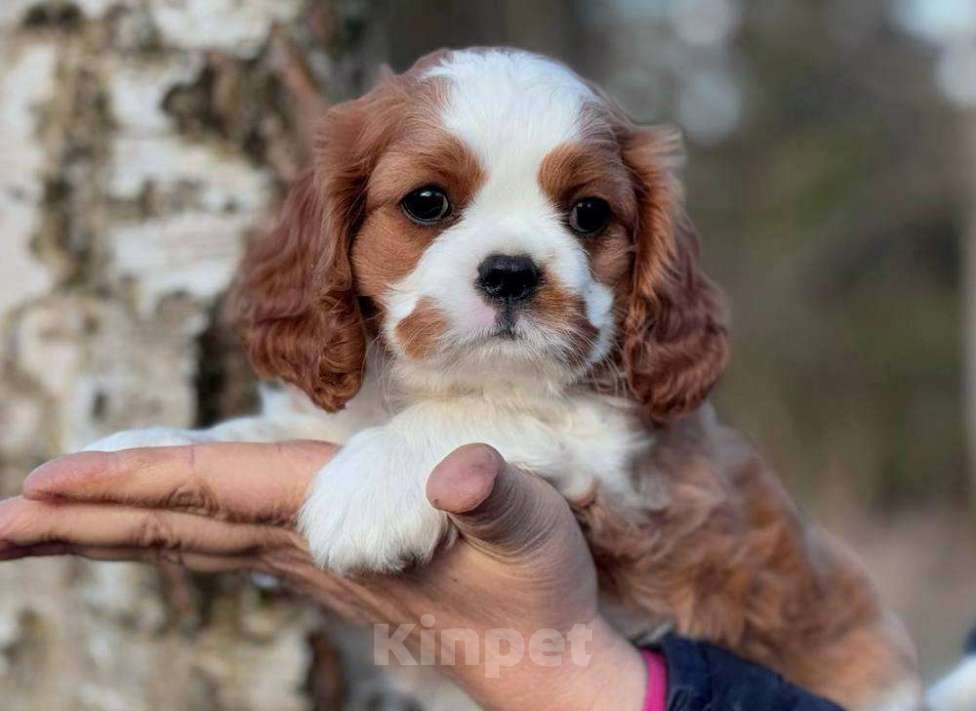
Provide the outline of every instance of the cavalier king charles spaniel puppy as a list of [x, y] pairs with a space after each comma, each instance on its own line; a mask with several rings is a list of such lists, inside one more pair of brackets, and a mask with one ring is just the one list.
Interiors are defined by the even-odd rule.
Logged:
[[425, 499], [425, 479], [437, 463], [459, 445], [489, 442], [512, 464], [555, 485], [574, 507], [595, 559], [608, 609], [619, 613], [625, 633], [653, 635], [668, 629], [720, 644], [851, 710], [916, 709], [920, 696], [914, 651], [897, 620], [882, 607], [859, 562], [822, 531], [804, 522], [777, 481], [745, 441], [719, 424], [705, 399], [728, 361], [727, 327], [718, 291], [699, 268], [697, 240], [682, 207], [676, 174], [681, 148], [673, 130], [637, 126], [604, 93], [555, 61], [519, 50], [473, 49], [430, 54], [401, 75], [388, 74], [364, 97], [334, 106], [325, 114], [312, 166], [291, 188], [279, 227], [246, 256], [233, 295], [250, 358], [259, 374], [290, 385], [266, 396], [263, 415], [226, 422], [208, 431], [141, 430], [120, 433], [91, 446], [96, 450], [217, 440], [321, 439], [344, 443], [310, 490], [300, 523], [316, 562], [336, 572], [395, 571], [424, 562], [453, 539], [449, 520]]

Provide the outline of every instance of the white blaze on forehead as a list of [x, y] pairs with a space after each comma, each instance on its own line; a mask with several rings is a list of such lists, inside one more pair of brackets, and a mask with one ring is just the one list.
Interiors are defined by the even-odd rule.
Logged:
[[540, 164], [547, 153], [560, 144], [580, 137], [579, 120], [583, 104], [596, 98], [592, 91], [574, 74], [564, 66], [543, 57], [520, 51], [491, 50], [453, 52], [441, 64], [427, 71], [426, 76], [447, 78], [449, 88], [441, 118], [446, 128], [464, 140], [477, 154], [485, 167], [495, 167], [502, 161], [518, 158], [520, 163]]

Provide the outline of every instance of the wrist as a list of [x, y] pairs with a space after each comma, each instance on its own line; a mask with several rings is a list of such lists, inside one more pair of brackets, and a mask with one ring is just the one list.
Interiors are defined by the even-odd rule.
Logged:
[[633, 709], [639, 711], [643, 708], [647, 681], [647, 667], [640, 651], [601, 617], [595, 622], [593, 651], [590, 663], [575, 673], [569, 671], [565, 695], [561, 708], [583, 711], [604, 711]]
[[577, 625], [558, 637], [551, 637], [548, 644], [533, 644], [534, 634], [526, 638], [525, 651], [518, 664], [500, 668], [487, 657], [484, 664], [450, 670], [466, 690], [486, 708], [498, 711], [513, 711], [531, 708], [558, 708], [564, 711], [619, 711], [629, 709], [640, 711], [643, 707], [647, 681], [647, 666], [639, 650], [617, 632], [600, 616], [589, 623]]

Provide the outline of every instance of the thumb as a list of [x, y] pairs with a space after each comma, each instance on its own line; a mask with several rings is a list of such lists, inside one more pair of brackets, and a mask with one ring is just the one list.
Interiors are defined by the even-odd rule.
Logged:
[[429, 477], [426, 489], [428, 499], [434, 507], [448, 513], [462, 536], [471, 544], [494, 554], [509, 557], [537, 554], [544, 549], [547, 542], [561, 536], [579, 534], [576, 522], [566, 502], [558, 492], [543, 480], [509, 465], [495, 449], [485, 444], [470, 444], [458, 448], [438, 464]]

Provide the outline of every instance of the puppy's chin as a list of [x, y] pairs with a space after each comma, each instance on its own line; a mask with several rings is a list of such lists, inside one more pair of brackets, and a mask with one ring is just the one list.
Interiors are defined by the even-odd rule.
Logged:
[[566, 330], [533, 323], [530, 319], [519, 318], [511, 322], [500, 320], [490, 327], [453, 335], [444, 339], [443, 347], [421, 359], [397, 358], [395, 372], [404, 385], [425, 390], [477, 390], [508, 389], [553, 391], [564, 388], [578, 381], [591, 364], [573, 350], [577, 347]]

